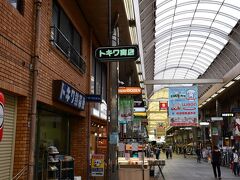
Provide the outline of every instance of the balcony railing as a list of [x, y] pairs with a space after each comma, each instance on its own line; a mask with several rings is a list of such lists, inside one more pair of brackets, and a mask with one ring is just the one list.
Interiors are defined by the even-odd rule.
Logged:
[[66, 56], [68, 60], [78, 68], [81, 72], [81, 73], [85, 73], [86, 69], [86, 64], [85, 62], [78, 52], [74, 49], [72, 45], [65, 36], [57, 27], [53, 26], [51, 26], [51, 40], [52, 44], [53, 44]]

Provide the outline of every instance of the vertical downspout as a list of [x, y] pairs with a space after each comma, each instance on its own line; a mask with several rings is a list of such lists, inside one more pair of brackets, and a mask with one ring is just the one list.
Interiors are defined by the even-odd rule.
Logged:
[[33, 58], [33, 80], [32, 89], [31, 116], [31, 122], [30, 137], [29, 162], [28, 166], [29, 166], [28, 180], [34, 180], [35, 159], [35, 148], [36, 132], [37, 114], [36, 116], [37, 108], [37, 96], [38, 76], [38, 72], [39, 56], [40, 36], [40, 22], [41, 8], [42, 0], [36, 0], [35, 3], [35, 9], [36, 9], [34, 29], [35, 31], [34, 51]]
[[[91, 170], [90, 163], [91, 165], [90, 158], [90, 141], [91, 125], [91, 106], [89, 101], [88, 104], [88, 121], [87, 138], [87, 180], [91, 179], [90, 178], [90, 168]], [[88, 94], [91, 94], [91, 74], [93, 58], [92, 55], [93, 55], [92, 50], [93, 44], [92, 46], [93, 42], [93, 31], [91, 27], [90, 32], [90, 36], [89, 53], [89, 71], [88, 75], [89, 77]], [[96, 67], [96, 61], [95, 63], [95, 69]], [[95, 87], [94, 89], [94, 93], [96, 93], [95, 91]]]

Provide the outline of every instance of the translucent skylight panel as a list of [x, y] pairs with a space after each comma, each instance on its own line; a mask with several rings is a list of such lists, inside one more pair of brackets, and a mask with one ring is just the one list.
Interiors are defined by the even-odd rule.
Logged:
[[156, 25], [155, 29], [161, 28], [160, 27], [165, 25], [171, 23], [173, 19], [173, 15], [172, 15], [168, 17], [165, 17], [165, 19], [162, 17], [157, 17], [156, 20]]
[[175, 37], [188, 35], [190, 33], [188, 32], [177, 32], [173, 34], [172, 37], [174, 38]]
[[180, 37], [176, 39], [177, 38], [172, 39], [172, 43], [174, 43], [176, 41], [187, 41], [188, 37], [187, 36], [185, 37]]
[[219, 13], [216, 17], [216, 20], [221, 21], [230, 25], [233, 27], [236, 25], [237, 21], [231, 18], [224, 16], [220, 14]]
[[208, 49], [216, 53], [217, 54], [219, 54], [220, 50], [220, 49], [212, 44], [209, 43], [209, 38], [204, 45], [204, 48]]
[[173, 26], [174, 28], [179, 26], [183, 26], [190, 25], [191, 24], [191, 20], [186, 20], [184, 21], [174, 22]]
[[[238, 0], [224, 0], [225, 5], [221, 6], [222, 0], [202, 1], [178, 0], [176, 1], [156, 0], [159, 8], [157, 11], [156, 31], [155, 35], [157, 39], [156, 44], [155, 55], [156, 59], [154, 72], [157, 73], [155, 77], [167, 79], [176, 78], [196, 78], [201, 74], [203, 74], [228, 41], [228, 35], [236, 24], [240, 16], [240, 9], [230, 7], [231, 4], [236, 5], [240, 8], [240, 4]], [[177, 3], [175, 14], [173, 18], [175, 3]], [[196, 12], [193, 11], [197, 8]], [[158, 4], [162, 3], [161, 6]]]
[[204, 9], [209, 10], [218, 11], [220, 7], [220, 4], [211, 4], [211, 1], [210, 1], [207, 3], [202, 3], [201, 0], [198, 6], [198, 9]]
[[201, 12], [205, 10], [198, 9], [196, 13], [195, 12], [195, 17], [203, 17], [213, 19], [216, 15], [216, 11], [214, 14], [214, 11], [210, 12]]
[[191, 36], [195, 36], [193, 35], [206, 37], [210, 34], [208, 32], [198, 31], [191, 31]]
[[240, 4], [238, 0], [232, 1], [234, 0], [225, 0], [224, 3], [227, 4], [231, 4], [235, 6], [240, 8]]
[[211, 45], [212, 44], [221, 50], [226, 43], [227, 43], [227, 39], [224, 39], [220, 36], [215, 35], [215, 34], [212, 33], [208, 36], [210, 37], [217, 40], [217, 42], [210, 39], [207, 39], [207, 43], [208, 41]]
[[166, 9], [168, 9], [175, 6], [175, 1], [170, 1], [166, 3], [162, 4], [160, 5], [162, 6], [158, 5], [164, 1], [161, 1], [157, 0], [157, 4], [156, 2], [158, 8], [157, 9], [156, 13], [159, 14], [157, 13], [162, 13], [166, 11]]
[[195, 46], [199, 46], [202, 47], [204, 43], [204, 40], [203, 42], [200, 38], [199, 40], [189, 40], [187, 43], [187, 45], [191, 46], [191, 45]]
[[179, 12], [175, 13], [174, 21], [175, 20], [190, 19], [193, 17], [194, 13], [193, 9], [192, 11], [187, 12], [183, 11], [184, 12]]
[[214, 58], [215, 58], [217, 54], [212, 51], [207, 50], [209, 49], [203, 48], [202, 47], [201, 52], [202, 52], [209, 55], [210, 56]]
[[229, 34], [231, 32], [232, 28], [230, 28], [221, 24], [214, 22], [212, 25], [212, 27], [216, 28], [222, 31], [227, 34]]
[[181, 3], [178, 3], [176, 10], [176, 13], [181, 12], [192, 10], [196, 9], [196, 4], [198, 3], [191, 4], [183, 3], [185, 4]]
[[205, 42], [206, 38], [207, 37], [197, 36], [190, 36], [188, 40], [191, 42], [192, 41], [196, 41]]
[[194, 19], [192, 22], [193, 25], [197, 25], [206, 26], [210, 26], [212, 22], [212, 21], [207, 20], [209, 21], [205, 20], [198, 20]]
[[174, 8], [170, 9], [166, 11], [164, 11], [159, 14], [157, 12], [156, 16], [163, 19], [164, 18], [170, 16], [174, 14]]
[[157, 28], [156, 35], [166, 32], [164, 31], [170, 31], [172, 27], [172, 24], [167, 25], [169, 26], [164, 26], [158, 29]]
[[223, 5], [220, 10], [220, 12], [221, 12], [232, 15], [234, 17], [240, 17], [240, 11], [237, 10]]

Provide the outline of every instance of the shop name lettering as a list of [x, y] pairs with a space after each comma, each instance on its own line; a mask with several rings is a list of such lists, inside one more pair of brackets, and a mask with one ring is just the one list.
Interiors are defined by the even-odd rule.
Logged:
[[172, 97], [170, 98], [185, 98], [187, 96], [184, 94], [175, 94], [170, 96]]
[[197, 106], [197, 103], [193, 102], [195, 103], [182, 103], [182, 106], [188, 107], [193, 106]]
[[66, 84], [64, 83], [62, 83], [61, 91], [59, 99], [64, 102], [70, 104], [75, 107], [80, 109], [84, 109], [85, 101], [85, 97], [83, 95], [76, 91], [72, 88]]
[[136, 54], [135, 49], [131, 48], [129, 49], [116, 49], [112, 50], [108, 49], [104, 50], [99, 50], [99, 57], [124, 57], [133, 56], [133, 58]]
[[177, 115], [181, 115], [186, 114], [184, 115], [196, 114], [196, 112], [176, 112]]

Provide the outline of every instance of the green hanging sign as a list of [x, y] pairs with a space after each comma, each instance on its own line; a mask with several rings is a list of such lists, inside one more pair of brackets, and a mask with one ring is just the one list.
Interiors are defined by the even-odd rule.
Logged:
[[95, 58], [99, 60], [100, 61], [120, 61], [137, 60], [139, 57], [139, 49], [137, 45], [133, 45], [131, 46], [120, 46], [104, 47], [100, 47], [95, 50]]

